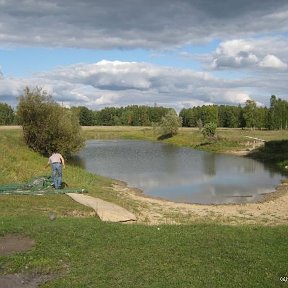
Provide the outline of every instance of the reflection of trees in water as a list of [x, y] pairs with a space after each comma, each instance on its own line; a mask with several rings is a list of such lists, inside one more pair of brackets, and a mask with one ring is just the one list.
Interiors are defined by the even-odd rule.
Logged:
[[222, 155], [222, 159], [220, 156], [218, 160], [221, 161], [222, 170], [224, 170], [222, 166], [226, 167], [231, 170], [232, 168], [236, 172], [251, 174], [255, 173], [258, 170], [263, 171], [263, 164], [259, 163], [253, 159], [244, 158], [240, 157], [226, 156]]
[[239, 172], [243, 172], [248, 174], [252, 174], [258, 171], [269, 171], [270, 176], [273, 177], [276, 173], [276, 175], [280, 172], [275, 171], [268, 166], [254, 159], [236, 157], [214, 153], [204, 153], [201, 159], [202, 159], [202, 163], [203, 173], [210, 176], [213, 176], [217, 174], [217, 165], [219, 170], [225, 171], [225, 166], [228, 169], [234, 169]]
[[159, 161], [163, 161], [163, 164], [166, 168], [169, 173], [174, 173], [172, 172], [177, 171], [178, 159], [179, 148], [173, 145], [165, 144], [167, 145], [161, 145], [161, 150], [163, 153], [163, 157], [160, 157]]
[[256, 171], [257, 167], [260, 167], [259, 163], [258, 163], [254, 160], [248, 159], [244, 159], [248, 161], [241, 161], [244, 163], [242, 164], [245, 172], [248, 173], [254, 173]]
[[203, 162], [202, 160], [203, 166], [203, 172], [207, 175], [212, 176], [216, 175], [216, 171], [215, 158], [216, 154], [214, 153], [205, 153], [203, 156]]

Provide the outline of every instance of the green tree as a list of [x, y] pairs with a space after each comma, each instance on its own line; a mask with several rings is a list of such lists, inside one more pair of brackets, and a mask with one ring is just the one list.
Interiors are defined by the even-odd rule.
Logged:
[[206, 124], [205, 124], [202, 130], [202, 133], [205, 138], [211, 139], [215, 138], [216, 131], [217, 127], [216, 123], [210, 122]]
[[276, 96], [274, 95], [272, 95], [270, 99], [270, 107], [268, 115], [268, 129], [272, 130], [275, 129], [276, 129], [276, 113], [275, 108], [277, 100]]
[[214, 122], [212, 123], [218, 123], [218, 107], [215, 105], [205, 105], [201, 107], [201, 119], [204, 125], [208, 123]]
[[256, 110], [256, 116], [255, 114], [256, 122], [256, 126], [259, 130], [260, 129], [267, 127], [267, 121], [268, 113], [268, 109], [265, 107], [258, 107]]
[[197, 126], [199, 129], [201, 131], [203, 127], [203, 123], [201, 119], [199, 118], [197, 122]]
[[283, 100], [280, 98], [278, 98], [274, 95], [272, 95], [270, 100], [269, 119], [269, 129], [287, 129], [288, 127], [288, 105], [287, 101]]
[[12, 107], [5, 103], [0, 103], [0, 125], [10, 125], [14, 123], [14, 121], [15, 115], [13, 110]]
[[171, 137], [177, 134], [178, 132], [178, 128], [181, 127], [182, 120], [181, 119], [177, 114], [175, 110], [174, 109], [170, 109], [165, 116], [163, 116], [159, 124], [158, 125], [158, 134], [160, 134], [159, 138], [166, 138]]
[[88, 109], [88, 108], [84, 106], [81, 106], [77, 107], [72, 107], [71, 110], [75, 111], [79, 118], [79, 122], [81, 126], [93, 126], [94, 124], [94, 118], [93, 111]]
[[124, 125], [132, 125], [133, 113], [131, 110], [125, 109], [122, 114], [121, 117], [121, 123]]
[[76, 152], [84, 146], [84, 140], [80, 133], [81, 129], [77, 115], [70, 110], [62, 107], [53, 100], [52, 96], [40, 88], [31, 89], [26, 87], [23, 94], [20, 98], [17, 109], [17, 113], [19, 124], [22, 125], [25, 142], [30, 148], [44, 155], [50, 154], [54, 150], [56, 150], [67, 157]]
[[218, 107], [218, 127], [223, 127], [234, 128], [239, 127], [239, 116], [240, 112], [238, 108], [239, 107], [225, 105], [221, 105], [219, 106]]
[[245, 104], [245, 106], [243, 110], [243, 115], [245, 122], [245, 126], [248, 128], [252, 128], [254, 129], [256, 125], [256, 110], [257, 112], [256, 102], [252, 100], [247, 100]]

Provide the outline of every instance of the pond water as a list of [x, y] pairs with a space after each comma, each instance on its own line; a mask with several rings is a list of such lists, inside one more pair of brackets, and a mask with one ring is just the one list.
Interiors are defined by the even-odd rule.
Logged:
[[145, 195], [179, 202], [209, 204], [232, 203], [244, 203], [260, 201], [264, 194], [274, 191], [276, 187], [284, 176], [255, 160], [242, 157], [198, 151], [190, 148], [183, 148], [163, 143], [143, 141], [117, 140], [91, 140], [86, 142], [86, 146], [79, 154], [79, 160], [84, 168], [93, 173], [124, 181], [131, 187], [135, 187], [141, 189]]

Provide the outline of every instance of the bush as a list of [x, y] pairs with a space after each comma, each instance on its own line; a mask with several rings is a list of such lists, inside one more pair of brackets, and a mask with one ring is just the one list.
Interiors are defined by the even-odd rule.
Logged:
[[205, 138], [214, 139], [215, 137], [217, 125], [215, 123], [211, 122], [206, 124], [205, 124], [202, 130], [202, 133]]
[[53, 151], [57, 151], [67, 157], [76, 152], [84, 146], [84, 139], [80, 136], [81, 128], [77, 116], [68, 109], [64, 108], [57, 104], [48, 93], [40, 88], [37, 88], [31, 90], [27, 87], [20, 99], [17, 109], [17, 115], [19, 124], [22, 125], [24, 137], [26, 144], [35, 151], [39, 152], [44, 155], [48, 155]]

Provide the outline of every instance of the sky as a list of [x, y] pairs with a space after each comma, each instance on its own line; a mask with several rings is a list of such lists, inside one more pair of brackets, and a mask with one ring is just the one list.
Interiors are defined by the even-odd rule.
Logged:
[[206, 105], [245, 105], [246, 100], [253, 100], [260, 106], [269, 106], [271, 94], [288, 101], [288, 0], [282, 0], [128, 0], [0, 0], [0, 101], [16, 108], [25, 87], [41, 87], [50, 94], [58, 103], [67, 107], [84, 106], [92, 110], [99, 110], [105, 107], [118, 107], [130, 105], [141, 105], [170, 107], [179, 111], [183, 108]]

